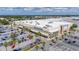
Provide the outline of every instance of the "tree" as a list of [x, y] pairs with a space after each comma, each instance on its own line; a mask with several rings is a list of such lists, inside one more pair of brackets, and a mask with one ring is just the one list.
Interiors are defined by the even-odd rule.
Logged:
[[0, 18], [0, 23], [4, 25], [8, 25], [9, 23], [9, 21], [5, 19], [1, 20]]
[[27, 37], [27, 38], [32, 39], [33, 37], [33, 35], [29, 34]]
[[72, 30], [76, 30], [74, 29], [78, 27], [77, 24], [73, 24], [70, 28]]
[[3, 45], [4, 46], [5, 46], [7, 52], [7, 50], [8, 45], [6, 41]]
[[11, 41], [7, 43], [9, 44], [7, 45], [12, 45], [13, 43], [13, 41]]
[[39, 48], [39, 46], [37, 45], [35, 47], [37, 51]]
[[52, 43], [56, 43], [57, 42], [53, 39], [52, 38]]
[[11, 33], [11, 38], [15, 39], [16, 35], [17, 37], [16, 33]]
[[55, 37], [56, 41], [58, 38], [59, 37]]
[[11, 33], [11, 36], [13, 44], [17, 44], [15, 43], [18, 42], [16, 38], [17, 34], [16, 36], [16, 33]]
[[41, 33], [39, 32], [37, 32], [36, 35], [41, 36]]
[[19, 45], [21, 42], [19, 39], [18, 41]]
[[42, 42], [43, 46], [44, 47], [46, 43], [47, 42]]

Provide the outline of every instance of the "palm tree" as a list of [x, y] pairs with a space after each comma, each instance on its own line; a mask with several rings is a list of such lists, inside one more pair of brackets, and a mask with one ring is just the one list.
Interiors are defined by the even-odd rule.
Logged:
[[19, 45], [21, 42], [19, 39], [18, 41]]
[[11, 36], [10, 37], [14, 39], [15, 39], [16, 35], [17, 37], [16, 33], [11, 33]]
[[42, 42], [43, 46], [44, 47], [46, 43], [47, 42]]
[[27, 37], [27, 38], [32, 39], [33, 37], [33, 35], [29, 34]]
[[53, 39], [52, 38], [52, 43], [56, 43], [57, 42]]
[[74, 24], [70, 27], [70, 31], [71, 30], [75, 31], [75, 28], [79, 27], [76, 25], [78, 24]]
[[45, 41], [41, 42], [42, 44], [42, 45], [41, 49], [44, 50], [45, 50], [45, 46], [46, 42]]
[[6, 49], [7, 52], [7, 50], [8, 45], [6, 41], [3, 45]]
[[57, 42], [58, 37], [55, 37], [55, 38]]
[[13, 44], [17, 44], [15, 43], [18, 42], [16, 38], [17, 35], [15, 33], [11, 33], [11, 36]]
[[12, 24], [13, 26], [13, 20], [10, 21], [11, 26], [11, 30], [13, 28]]
[[13, 43], [13, 41], [11, 41], [7, 43], [9, 44], [7, 45], [12, 45]]
[[36, 52], [39, 48], [39, 46], [38, 45], [35, 46], [36, 50]]

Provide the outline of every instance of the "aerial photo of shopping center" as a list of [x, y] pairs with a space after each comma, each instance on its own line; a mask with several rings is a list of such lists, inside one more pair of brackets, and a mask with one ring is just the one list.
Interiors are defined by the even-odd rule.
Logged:
[[79, 51], [79, 8], [75, 7], [0, 7], [0, 51]]

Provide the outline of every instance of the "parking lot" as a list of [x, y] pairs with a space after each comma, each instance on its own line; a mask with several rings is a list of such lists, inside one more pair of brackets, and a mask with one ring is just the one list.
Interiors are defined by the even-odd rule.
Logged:
[[[26, 30], [20, 31], [16, 29], [13, 29], [7, 26], [0, 26], [0, 51], [6, 51], [4, 50], [11, 51], [15, 51], [28, 50], [28, 49], [32, 51], [79, 51], [79, 32], [75, 32], [68, 34], [70, 35], [64, 36], [65, 37], [61, 40], [57, 39], [60, 40], [55, 43], [52, 43], [52, 41], [50, 42], [46, 42], [45, 44], [41, 43], [38, 42], [41, 42], [42, 40], [46, 40], [47, 39], [43, 37], [35, 34], [36, 33], [31, 32]], [[10, 43], [15, 39], [16, 39], [16, 43]], [[10, 36], [13, 34], [14, 36], [15, 34], [14, 38]], [[38, 47], [34, 47], [37, 46], [37, 43], [39, 43], [38, 45], [40, 46]], [[4, 44], [7, 43], [9, 44]], [[40, 39], [41, 41], [39, 41]]]
[[57, 43], [53, 46], [52, 46], [48, 49], [51, 51], [79, 51], [79, 32], [75, 32], [73, 33], [69, 34], [71, 35], [65, 36], [63, 40]]
[[[44, 38], [33, 33], [28, 31], [18, 31], [17, 29], [13, 29], [9, 28], [6, 26], [1, 26], [0, 29], [0, 51], [6, 51], [4, 50], [10, 51], [15, 50], [19, 51], [17, 50], [22, 50], [26, 48], [29, 48], [31, 45], [32, 44], [36, 42], [37, 44], [39, 40], [44, 39]], [[15, 38], [16, 39], [16, 43], [15, 44], [12, 42]], [[12, 36], [13, 36], [13, 37], [12, 38]], [[6, 43], [8, 44], [5, 44]]]

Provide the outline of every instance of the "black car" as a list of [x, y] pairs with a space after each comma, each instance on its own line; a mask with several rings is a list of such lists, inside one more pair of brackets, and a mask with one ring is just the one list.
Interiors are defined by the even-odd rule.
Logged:
[[74, 43], [76, 43], [76, 41], [71, 42]]
[[22, 49], [20, 48], [16, 49], [12, 50], [14, 51], [20, 51]]
[[67, 41], [69, 39], [65, 38], [64, 40]]
[[71, 44], [71, 41], [66, 42], [69, 44]]

